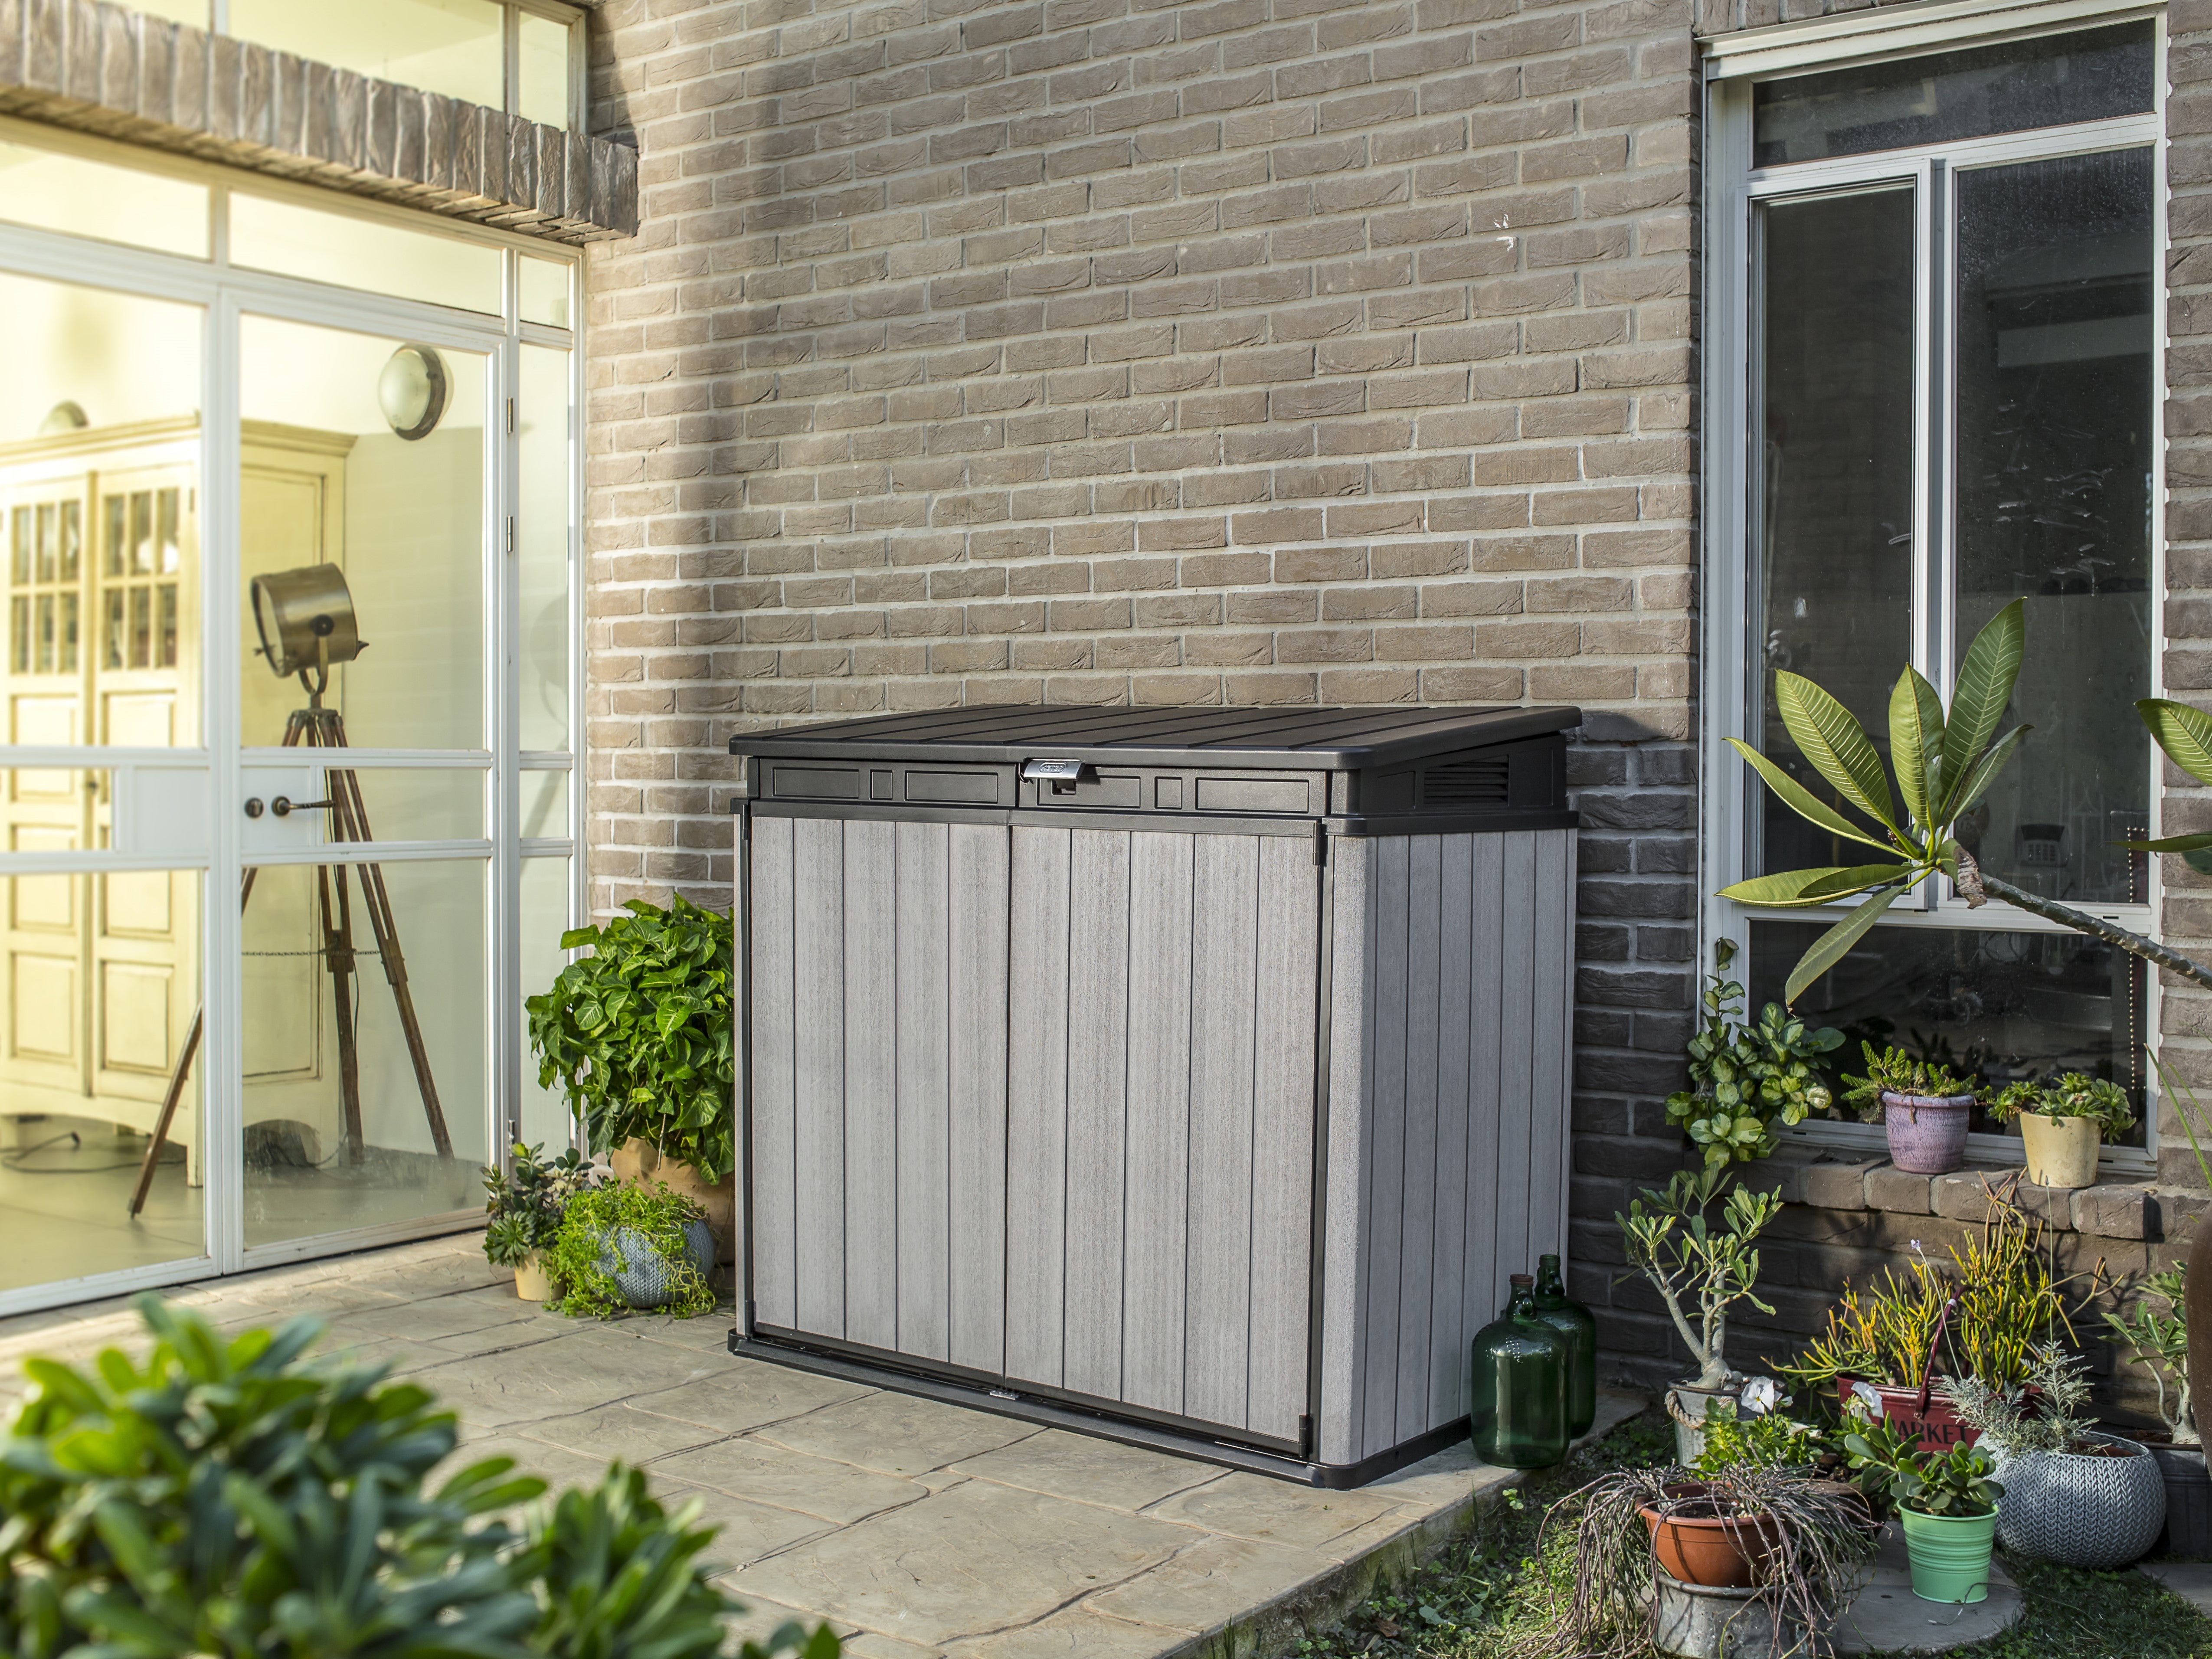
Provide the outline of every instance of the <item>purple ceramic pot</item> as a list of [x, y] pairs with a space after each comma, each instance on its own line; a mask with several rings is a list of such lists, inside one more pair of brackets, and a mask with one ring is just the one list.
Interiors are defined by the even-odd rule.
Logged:
[[1953, 1171], [1963, 1166], [1965, 1146], [1974, 1097], [1969, 1094], [1947, 1097], [1921, 1097], [1886, 1092], [1881, 1097], [1890, 1156], [1896, 1167], [1912, 1173], [1938, 1175]]

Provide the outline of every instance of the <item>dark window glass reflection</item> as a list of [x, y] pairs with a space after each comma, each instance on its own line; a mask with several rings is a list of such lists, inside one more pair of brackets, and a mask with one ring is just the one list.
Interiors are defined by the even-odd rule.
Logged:
[[1758, 83], [1753, 91], [1754, 164], [1762, 167], [1937, 143], [2148, 112], [2154, 107], [2154, 53], [2151, 23], [2137, 22]]
[[[2143, 1099], [2144, 970], [2138, 959], [2081, 934], [1880, 926], [1796, 1003], [1796, 1012], [1844, 1031], [1847, 1042], [1835, 1055], [1838, 1070], [1861, 1071], [1862, 1042], [1896, 1046], [1993, 1085], [2074, 1070], [2119, 1082], [2141, 1113]], [[1780, 1000], [1789, 969], [1829, 923], [1755, 921], [1751, 925], [1750, 1006]], [[2004, 1131], [1978, 1112], [1973, 1127], [1982, 1133]], [[2140, 1121], [2124, 1144], [2143, 1145]]]
[[2153, 175], [2148, 151], [2126, 150], [1964, 173], [1958, 179], [1956, 539], [1959, 644], [2015, 597], [2026, 599], [2027, 654], [2009, 716], [2034, 728], [1990, 796], [1960, 825], [1960, 836], [1994, 872], [2055, 898], [2107, 902], [2144, 900], [2145, 861], [2112, 844], [2147, 832], [2151, 750], [2131, 703], [2152, 692], [2151, 488], [2156, 413], [2152, 359]]
[[[1856, 713], [1885, 752], [1888, 685], [1910, 656], [1912, 559], [1914, 283], [1912, 192], [1900, 189], [1768, 206], [1762, 216], [1761, 462], [1757, 503], [1762, 608], [1758, 619], [1763, 710], [1759, 748], [1825, 800], [1836, 798], [1791, 744], [1773, 708], [1773, 672], [1783, 669], [1813, 678]], [[1861, 862], [1859, 855], [1778, 805], [1765, 801], [1759, 854], [1764, 871]]]

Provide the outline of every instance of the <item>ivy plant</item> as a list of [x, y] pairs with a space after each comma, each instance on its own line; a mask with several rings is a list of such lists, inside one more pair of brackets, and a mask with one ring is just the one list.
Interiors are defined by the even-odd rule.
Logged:
[[629, 901], [626, 915], [562, 934], [562, 947], [592, 951], [565, 967], [548, 992], [526, 1000], [530, 1042], [538, 1059], [541, 1087], [559, 1086], [571, 1109], [584, 1121], [593, 1153], [611, 1152], [633, 1138], [651, 1144], [667, 1158], [690, 1164], [710, 1185], [729, 1179], [734, 1170], [733, 927], [730, 917], [692, 905], [678, 895], [665, 909], [643, 901]]
[[[1735, 1017], [1744, 994], [1742, 987], [1714, 973], [1703, 996], [1704, 1024], [1686, 1045], [1692, 1089], [1670, 1094], [1666, 1102], [1668, 1121], [1680, 1126], [1701, 1151], [1709, 1169], [1770, 1156], [1778, 1145], [1774, 1125], [1799, 1123], [1811, 1112], [1827, 1109], [1832, 1099], [1814, 1062], [1843, 1042], [1842, 1034], [1832, 1028], [1813, 1029], [1774, 1003], [1767, 1003], [1756, 1022], [1740, 1022]], [[1734, 954], [1734, 942], [1723, 939], [1716, 946], [1717, 965], [1724, 969]]]

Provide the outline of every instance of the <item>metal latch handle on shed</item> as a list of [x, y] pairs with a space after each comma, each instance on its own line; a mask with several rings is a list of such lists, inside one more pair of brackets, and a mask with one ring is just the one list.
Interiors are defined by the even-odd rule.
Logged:
[[1024, 781], [1049, 781], [1055, 794], [1072, 793], [1081, 780], [1085, 768], [1082, 761], [1067, 758], [1032, 758], [1024, 763], [1020, 775]]

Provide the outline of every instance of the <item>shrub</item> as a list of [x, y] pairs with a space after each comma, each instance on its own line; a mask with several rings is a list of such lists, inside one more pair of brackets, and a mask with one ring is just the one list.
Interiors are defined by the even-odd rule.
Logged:
[[552, 1244], [569, 1198], [591, 1182], [592, 1169], [573, 1147], [554, 1160], [542, 1157], [542, 1146], [526, 1146], [519, 1141], [513, 1146], [509, 1170], [489, 1164], [483, 1171], [488, 1221], [483, 1249], [493, 1265], [514, 1267]]
[[[224, 1340], [200, 1316], [146, 1296], [137, 1305], [156, 1343], [143, 1365], [110, 1349], [88, 1370], [46, 1358], [26, 1362], [32, 1390], [0, 1438], [0, 1646], [13, 1659], [288, 1658], [340, 1655], [370, 1659], [714, 1659], [733, 1603], [708, 1580], [697, 1557], [714, 1535], [651, 1501], [637, 1473], [613, 1464], [601, 1485], [532, 1510], [520, 1532], [501, 1516], [546, 1490], [502, 1457], [475, 1463], [427, 1491], [426, 1479], [457, 1445], [456, 1419], [419, 1385], [385, 1381], [384, 1368], [305, 1357], [321, 1327], [307, 1318]], [[825, 1626], [811, 1637], [789, 1624], [742, 1659], [791, 1652], [831, 1659], [839, 1645]]]
[[708, 1312], [715, 1306], [713, 1291], [689, 1255], [684, 1222], [704, 1219], [702, 1206], [658, 1182], [655, 1192], [629, 1186], [604, 1185], [582, 1190], [570, 1198], [544, 1265], [560, 1289], [560, 1311], [574, 1316], [614, 1316], [630, 1305], [613, 1274], [617, 1233], [628, 1233], [660, 1258], [675, 1285], [675, 1297], [660, 1310], [684, 1318]]
[[651, 1143], [666, 1157], [690, 1164], [710, 1185], [728, 1179], [735, 1169], [734, 1124], [731, 1107], [735, 1081], [732, 999], [734, 933], [731, 918], [696, 907], [677, 896], [665, 911], [641, 900], [627, 903], [630, 915], [562, 935], [562, 949], [592, 946], [592, 954], [565, 966], [549, 991], [526, 1001], [530, 1042], [540, 1060], [540, 1087], [559, 1085], [573, 1111], [586, 1122], [593, 1152], [611, 1152], [632, 1138]]

